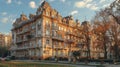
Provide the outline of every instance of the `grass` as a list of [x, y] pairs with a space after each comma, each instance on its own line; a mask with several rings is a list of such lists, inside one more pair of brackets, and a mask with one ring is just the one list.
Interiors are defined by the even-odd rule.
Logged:
[[106, 66], [100, 65], [95, 66], [98, 67], [104, 67]]
[[30, 62], [32, 63], [24, 62], [0, 62], [0, 67], [74, 67], [72, 66], [65, 65], [53, 64], [46, 64], [38, 63], [34, 63]]

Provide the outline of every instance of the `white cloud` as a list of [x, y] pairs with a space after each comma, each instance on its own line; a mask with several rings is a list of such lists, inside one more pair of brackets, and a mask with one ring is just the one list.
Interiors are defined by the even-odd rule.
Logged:
[[80, 8], [87, 8], [93, 10], [97, 10], [98, 8], [96, 4], [90, 3], [94, 0], [82, 0], [84, 1], [80, 1], [75, 3], [75, 7]]
[[86, 3], [82, 1], [78, 2], [77, 3], [76, 1], [75, 6], [79, 8], [85, 7]]
[[111, 4], [106, 4], [102, 6], [104, 7], [103, 8], [107, 7]]
[[94, 0], [82, 0], [84, 1], [79, 1], [75, 3], [75, 6], [79, 8], [85, 7], [88, 3], [92, 2]]
[[13, 23], [13, 21], [16, 17], [18, 15], [7, 15], [5, 16], [1, 18], [0, 17], [0, 22], [3, 23]]
[[30, 1], [29, 6], [32, 8], [36, 8], [37, 7], [35, 2], [34, 1]]
[[93, 1], [94, 0], [84, 0], [85, 3], [89, 3]]
[[92, 4], [87, 4], [86, 7], [88, 8], [92, 6]]
[[54, 0], [48, 0], [51, 2], [56, 1]]
[[2, 24], [3, 23], [7, 23], [9, 21], [8, 17], [5, 17], [1, 19]]
[[65, 2], [67, 0], [60, 0], [61, 2]]
[[7, 0], [8, 5], [9, 4], [12, 3], [12, 0]]
[[78, 13], [78, 12], [79, 11], [75, 10], [71, 12], [70, 15], [74, 15]]
[[3, 16], [7, 15], [7, 12], [4, 12], [0, 14]]
[[105, 0], [100, 0], [100, 4], [101, 3], [105, 2]]
[[97, 10], [99, 8], [95, 6], [91, 6], [90, 9], [95, 10]]
[[97, 10], [98, 8], [96, 4], [88, 4], [87, 3], [86, 8], [88, 8], [92, 10]]

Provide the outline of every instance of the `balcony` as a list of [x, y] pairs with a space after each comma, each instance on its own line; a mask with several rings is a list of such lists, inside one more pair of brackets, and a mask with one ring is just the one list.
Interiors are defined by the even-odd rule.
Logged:
[[60, 45], [54, 45], [54, 49], [58, 49], [59, 50], [64, 48], [64, 46]]
[[52, 30], [58, 30], [58, 27], [56, 26], [52, 26]]
[[34, 37], [42, 37], [42, 34], [39, 34]]
[[42, 46], [40, 45], [35, 45], [37, 44], [27, 47], [30, 49], [31, 48], [38, 48]]
[[22, 43], [23, 40], [17, 40], [16, 43]]
[[18, 48], [14, 46], [13, 46], [9, 49], [12, 50], [16, 50]]
[[70, 32], [66, 32], [66, 35], [72, 35], [74, 34]]
[[28, 39], [26, 38], [24, 38], [23, 41], [28, 41]]
[[66, 39], [66, 43], [70, 44], [74, 43], [74, 40], [72, 39]]
[[27, 28], [25, 29], [24, 29], [22, 33], [26, 33], [32, 30]]
[[21, 31], [16, 34], [19, 35], [23, 34], [23, 31]]
[[46, 48], [52, 48], [52, 45], [45, 45]]
[[52, 36], [53, 41], [54, 40], [63, 41], [65, 40], [61, 37], [56, 36]]
[[27, 50], [27, 47], [18, 47], [16, 48], [14, 49], [16, 50]]

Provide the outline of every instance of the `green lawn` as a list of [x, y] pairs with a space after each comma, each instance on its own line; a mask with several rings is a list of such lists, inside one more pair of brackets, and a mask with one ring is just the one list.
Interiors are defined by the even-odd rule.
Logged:
[[72, 67], [74, 66], [69, 66], [56, 64], [44, 64], [34, 63], [30, 62], [32, 63], [22, 62], [0, 62], [0, 67]]

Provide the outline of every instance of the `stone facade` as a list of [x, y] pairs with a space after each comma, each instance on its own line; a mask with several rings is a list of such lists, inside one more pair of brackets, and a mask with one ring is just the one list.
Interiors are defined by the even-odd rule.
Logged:
[[16, 57], [19, 58], [39, 59], [45, 59], [49, 57], [54, 58], [52, 57], [58, 56], [56, 57], [61, 57], [70, 58], [72, 56], [72, 52], [76, 50], [81, 50], [81, 57], [85, 57], [87, 56], [86, 54], [87, 48], [84, 46], [83, 48], [84, 40], [81, 31], [81, 26], [79, 21], [78, 20], [74, 21], [72, 16], [69, 16], [63, 17], [45, 1], [39, 6], [39, 7], [36, 12], [36, 15], [32, 14], [29, 15], [29, 18], [27, 18], [25, 14], [21, 14], [20, 18], [17, 18], [15, 22], [13, 23], [12, 36], [12, 41], [14, 45], [11, 48], [11, 55]]

